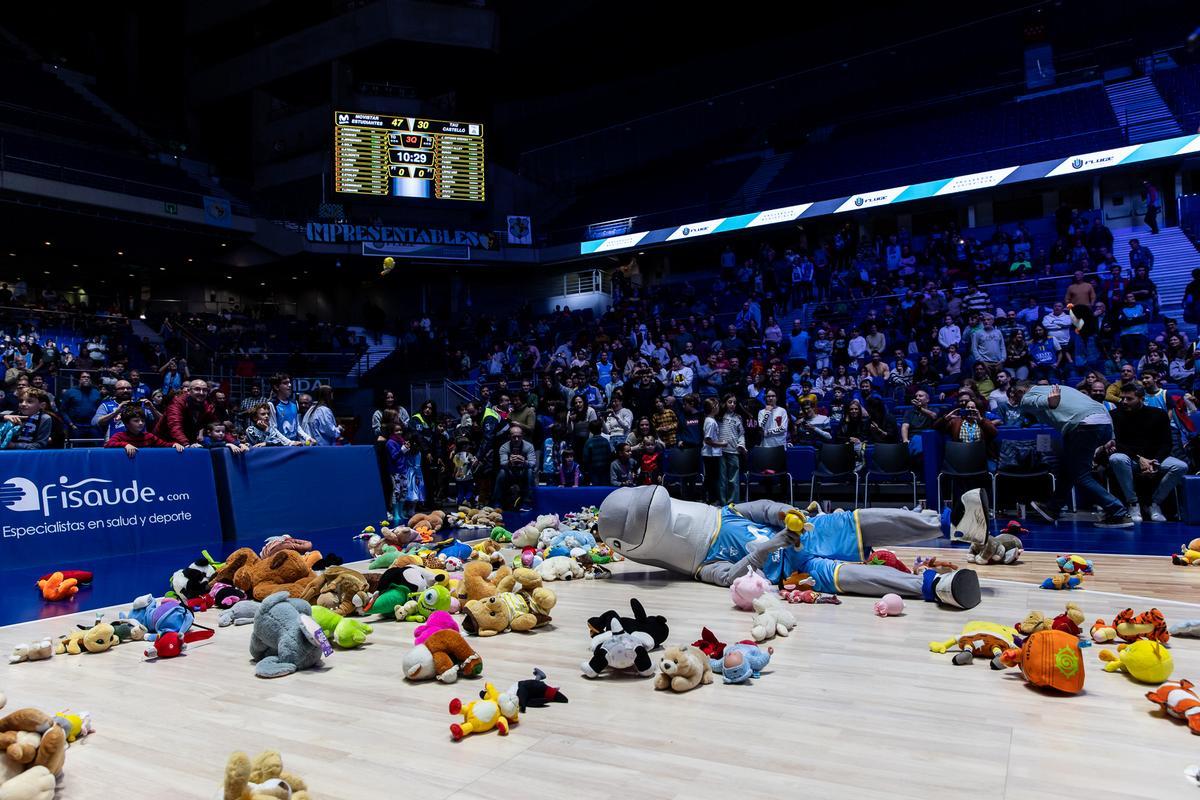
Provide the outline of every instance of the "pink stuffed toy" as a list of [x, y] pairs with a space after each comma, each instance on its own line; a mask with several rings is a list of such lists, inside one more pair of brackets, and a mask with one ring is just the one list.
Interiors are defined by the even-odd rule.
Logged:
[[788, 583], [780, 593], [781, 599], [793, 604], [841, 604], [840, 598], [834, 595], [821, 594], [809, 588], [798, 588]]
[[874, 610], [877, 615], [883, 617], [900, 615], [904, 608], [904, 601], [898, 594], [890, 593], [883, 596], [874, 606]]
[[442, 630], [452, 630], [456, 632], [460, 631], [459, 626], [449, 612], [438, 610], [431, 614], [426, 622], [416, 627], [414, 631], [414, 645], [421, 645], [432, 635]]
[[766, 579], [761, 571], [750, 568], [746, 574], [735, 579], [730, 586], [731, 598], [734, 606], [740, 609], [749, 611], [753, 609], [753, 602], [764, 594], [770, 592], [773, 588], [772, 583]]

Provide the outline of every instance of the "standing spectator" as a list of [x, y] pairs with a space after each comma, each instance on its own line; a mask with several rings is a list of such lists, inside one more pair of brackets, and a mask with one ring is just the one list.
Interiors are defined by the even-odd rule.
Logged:
[[187, 446], [199, 441], [206, 425], [217, 420], [211, 404], [207, 402], [208, 387], [205, 381], [199, 379], [188, 382], [186, 391], [177, 396], [168, 406], [165, 414], [159, 422], [156, 432], [162, 438]]
[[942, 347], [947, 348], [951, 345], [957, 345], [962, 341], [961, 328], [956, 324], [952, 316], [946, 315], [943, 326], [938, 330], [937, 340]]
[[91, 422], [93, 427], [107, 440], [116, 433], [124, 429], [120, 414], [125, 407], [130, 405], [140, 407], [147, 418], [147, 424], [156, 424], [159, 419], [157, 412], [148, 400], [135, 400], [132, 396], [132, 387], [129, 381], [121, 380], [115, 384], [113, 397], [102, 401], [98, 406]]
[[589, 437], [585, 444], [581, 455], [582, 469], [588, 485], [604, 485], [610, 474], [610, 465], [613, 455], [613, 451], [609, 439], [602, 435], [602, 423], [598, 420], [593, 420], [589, 425]]
[[[164, 393], [169, 395], [172, 391], [179, 391], [182, 387], [184, 382], [190, 379], [185, 360], [171, 358], [160, 368], [160, 372], [162, 381], [161, 385]], [[272, 383], [274, 387], [274, 378]]]
[[1125, 302], [1121, 308], [1119, 314], [1121, 350], [1132, 358], [1138, 358], [1145, 352], [1150, 314], [1146, 308], [1135, 296], [1133, 292], [1127, 292]]
[[385, 434], [381, 427], [383, 411], [391, 409], [397, 411], [397, 418], [402, 425], [407, 425], [409, 420], [409, 413], [403, 406], [398, 403], [394, 390], [386, 389], [381, 393], [380, 406], [373, 412], [371, 422], [372, 430], [377, 438]]
[[1057, 340], [1049, 337], [1046, 328], [1040, 324], [1034, 324], [1032, 332], [1032, 337], [1028, 345], [1028, 349], [1031, 366], [1029, 370], [1029, 379], [1033, 381], [1044, 380], [1057, 380], [1059, 375], [1059, 368], [1063, 361], [1064, 355]]
[[1129, 248], [1128, 261], [1130, 268], [1134, 270], [1145, 269], [1148, 273], [1152, 270], [1154, 263], [1154, 256], [1151, 250], [1147, 247], [1142, 246], [1139, 239], [1134, 238], [1129, 241]]
[[50, 448], [53, 423], [52, 418], [46, 410], [48, 403], [48, 396], [40, 390], [28, 388], [20, 396], [18, 403], [18, 414], [3, 416], [3, 421], [19, 427], [8, 444], [8, 449], [23, 450], [41, 450]]
[[166, 441], [146, 429], [146, 420], [140, 409], [134, 406], [127, 406], [121, 410], [121, 419], [123, 423], [123, 430], [115, 434], [105, 442], [105, 448], [123, 448], [130, 459], [134, 458], [138, 450], [143, 447], [156, 448], [174, 447], [177, 452], [183, 452], [184, 446], [178, 443]]
[[311, 396], [311, 403], [305, 413], [301, 425], [307, 433], [312, 443], [318, 446], [334, 446], [341, 434], [341, 429], [337, 422], [331, 407], [333, 392], [332, 386], [321, 384]]
[[616, 487], [631, 487], [636, 485], [638, 468], [631, 455], [631, 448], [628, 442], [623, 441], [616, 445], [615, 456], [610, 466], [609, 484]]
[[1094, 306], [1096, 299], [1095, 286], [1085, 278], [1083, 270], [1075, 270], [1072, 283], [1067, 288], [1064, 298], [1064, 302], [1067, 306], [1078, 305]]
[[662, 483], [664, 467], [664, 445], [651, 434], [647, 434], [642, 437], [639, 445], [633, 449], [633, 454], [639, 465], [638, 483], [642, 485], [653, 485]]
[[270, 380], [272, 391], [272, 396], [270, 400], [271, 412], [271, 426], [277, 428], [285, 437], [297, 442], [304, 442], [309, 438], [306, 432], [302, 429], [299, 405], [293, 395], [293, 386], [291, 377], [285, 373], [276, 373]]
[[671, 369], [668, 376], [668, 380], [672, 394], [677, 398], [681, 398], [692, 392], [694, 375], [692, 369], [683, 365], [681, 357], [677, 355], [671, 358]]
[[665, 447], [671, 448], [675, 447], [679, 431], [679, 420], [673, 409], [667, 407], [663, 398], [655, 399], [655, 411], [652, 418], [653, 427], [657, 437]]
[[1147, 510], [1151, 520], [1155, 522], [1165, 522], [1166, 518], [1161, 509], [1162, 504], [1180, 484], [1188, 470], [1187, 463], [1171, 456], [1172, 440], [1169, 417], [1166, 411], [1146, 405], [1143, 401], [1144, 388], [1133, 385], [1123, 387], [1120, 408], [1112, 414], [1115, 438], [1103, 446], [1108, 456], [1108, 465], [1123, 493], [1133, 522], [1142, 522], [1140, 503], [1134, 484], [1134, 474], [1160, 478]]
[[1156, 235], [1159, 231], [1158, 223], [1157, 219], [1160, 208], [1159, 192], [1156, 186], [1146, 179], [1142, 185], [1146, 202], [1146, 206], [1144, 220], [1151, 230], [1152, 234]]
[[1027, 328], [1032, 328], [1032, 326], [1040, 322], [1043, 316], [1042, 309], [1035, 296], [1028, 297], [1026, 307], [1017, 312], [1016, 319], [1019, 323]]
[[603, 427], [604, 433], [609, 437], [611, 445], [615, 446], [627, 440], [632, 430], [633, 424], [633, 415], [631, 411], [624, 407], [623, 396], [619, 393], [614, 393], [609, 408], [605, 413]]
[[1069, 346], [1072, 327], [1071, 319], [1062, 302], [1056, 302], [1051, 312], [1045, 315], [1042, 320], [1042, 325], [1046, 332], [1056, 343], [1060, 352], [1066, 353]]
[[721, 466], [723, 451], [723, 444], [720, 440], [720, 433], [718, 420], [720, 403], [716, 397], [706, 397], [704, 401], [703, 435], [701, 452], [704, 473], [706, 502], [719, 505], [721, 497]]
[[287, 438], [276, 428], [271, 425], [270, 404], [264, 401], [250, 411], [249, 422], [245, 427], [244, 431], [247, 443], [252, 447], [275, 446], [288, 446], [299, 445], [299, 443]]
[[1072, 489], [1078, 489], [1082, 502], [1097, 501], [1103, 509], [1103, 517], [1096, 525], [1103, 527], [1131, 527], [1133, 520], [1122, 502], [1104, 489], [1092, 472], [1092, 464], [1096, 451], [1112, 439], [1112, 419], [1104, 406], [1071, 387], [1034, 385], [1025, 381], [1012, 384], [1009, 391], [1009, 403], [1059, 430], [1063, 436], [1062, 459], [1062, 473], [1057, 483], [1055, 494], [1050, 502], [1031, 501], [1030, 506], [1048, 521], [1055, 522], [1066, 506], [1066, 501]]
[[557, 476], [558, 486], [576, 488], [580, 485], [581, 475], [581, 471], [579, 466], [574, 459], [574, 452], [568, 448], [562, 451], [560, 464]]
[[425, 496], [424, 479], [421, 462], [421, 452], [419, 447], [405, 436], [403, 423], [396, 422], [386, 443], [393, 486], [392, 509], [392, 518], [395, 525], [402, 525], [411, 518], [418, 506], [424, 503]]
[[80, 372], [76, 386], [63, 392], [60, 404], [60, 411], [67, 422], [71, 432], [71, 437], [81, 439], [96, 438], [101, 434], [91, 424], [101, 400], [100, 392], [92, 383], [91, 373], [87, 372]]
[[765, 394], [765, 407], [758, 412], [757, 421], [762, 433], [762, 447], [786, 447], [789, 427], [789, 418], [786, 409], [778, 405], [778, 399], [776, 390], [768, 389]]
[[983, 363], [991, 370], [998, 369], [1007, 358], [1005, 338], [1002, 333], [994, 327], [994, 316], [990, 313], [983, 313], [982, 318], [982, 328], [972, 332], [970, 346], [976, 363]]
[[718, 419], [719, 429], [719, 437], [716, 441], [721, 449], [721, 459], [719, 504], [723, 506], [733, 502], [737, 497], [740, 472], [740, 455], [745, 452], [745, 429], [744, 416], [735, 394], [727, 392], [722, 399], [722, 404]]
[[457, 505], [469, 505], [474, 501], [475, 475], [478, 464], [478, 458], [471, 452], [470, 441], [465, 438], [459, 438], [455, 446], [455, 452], [452, 458], [457, 495]]

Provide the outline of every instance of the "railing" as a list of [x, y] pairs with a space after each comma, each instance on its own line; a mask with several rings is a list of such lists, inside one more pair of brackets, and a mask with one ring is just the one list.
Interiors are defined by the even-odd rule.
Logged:
[[600, 292], [612, 294], [612, 283], [610, 273], [600, 270], [593, 269], [584, 271], [568, 273], [563, 276], [563, 295], [567, 296], [588, 293]]
[[416, 413], [423, 403], [432, 400], [440, 411], [444, 413], [460, 404], [478, 399], [476, 395], [467, 391], [464, 386], [450, 380], [436, 381], [413, 382], [410, 386], [410, 397], [409, 407], [410, 413]]
[[[360, 377], [385, 360], [391, 353], [372, 353], [368, 351], [360, 355], [354, 352], [257, 352], [245, 354], [230, 352], [217, 352], [214, 356], [218, 375], [232, 376], [231, 362], [235, 362], [247, 357], [255, 363], [256, 369], [265, 366], [271, 371], [283, 370], [290, 361], [295, 365], [286, 371], [313, 377]], [[296, 362], [297, 357], [303, 360], [303, 364]]]

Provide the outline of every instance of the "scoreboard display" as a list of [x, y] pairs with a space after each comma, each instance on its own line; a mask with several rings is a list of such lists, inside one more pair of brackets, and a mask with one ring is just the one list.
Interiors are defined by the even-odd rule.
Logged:
[[334, 112], [334, 191], [340, 193], [389, 197], [403, 197], [481, 202], [485, 200], [485, 146], [483, 124], [349, 112]]

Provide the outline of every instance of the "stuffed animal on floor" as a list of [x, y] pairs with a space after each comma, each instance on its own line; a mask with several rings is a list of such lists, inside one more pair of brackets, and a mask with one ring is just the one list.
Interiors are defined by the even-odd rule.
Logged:
[[498, 595], [480, 600], [468, 601], [464, 607], [466, 612], [462, 626], [466, 632], [486, 637], [499, 634], [509, 630], [524, 632], [542, 626], [551, 621], [549, 614], [558, 600], [553, 592], [542, 585], [540, 576], [534, 570], [518, 569], [500, 582]]
[[900, 596], [893, 593], [885, 594], [879, 601], [874, 604], [873, 609], [876, 615], [881, 617], [896, 616], [902, 613], [904, 609], [904, 601]]
[[319, 560], [320, 555], [316, 553], [303, 554], [293, 549], [280, 549], [266, 557], [261, 557], [250, 548], [241, 548], [232, 553], [213, 577], [213, 582], [230, 583], [245, 592], [249, 598], [261, 601], [267, 596], [279, 591], [287, 591], [290, 596], [300, 598], [310, 602], [315, 599], [319, 578], [312, 570], [311, 564]]
[[539, 553], [535, 547], [531, 546], [523, 547], [521, 552], [513, 556], [511, 563], [512, 568], [523, 567], [533, 569], [539, 568], [544, 559]]
[[535, 667], [533, 671], [533, 678], [520, 681], [512, 685], [506, 693], [517, 698], [520, 713], [524, 713], [528, 707], [541, 708], [553, 703], [569, 703], [567, 696], [558, 689], [545, 683], [546, 674], [541, 670]]
[[593, 554], [595, 550], [575, 556], [575, 560], [582, 571], [584, 579], [594, 579], [611, 577], [612, 571], [596, 561]]
[[1168, 632], [1173, 636], [1196, 637], [1200, 637], [1200, 619], [1190, 619], [1171, 625]]
[[75, 713], [68, 710], [56, 714], [53, 719], [53, 723], [63, 729], [68, 743], [73, 743], [78, 739], [96, 732], [90, 712]]
[[1013, 531], [1028, 532], [1015, 521], [1010, 521], [1004, 532], [994, 536], [986, 530], [981, 530], [978, 538], [963, 538], [970, 543], [968, 562], [976, 564], [1013, 564], [1017, 562], [1024, 550], [1023, 542]]
[[707, 658], [719, 658], [723, 656], [726, 646], [725, 642], [721, 642], [711, 630], [706, 627], [702, 629], [701, 638], [693, 643], [692, 646], [698, 648]]
[[1078, 555], [1071, 554], [1056, 556], [1056, 563], [1061, 573], [1072, 575], [1083, 575], [1088, 576], [1094, 574], [1094, 566], [1093, 562]]
[[477, 677], [482, 674], [483, 663], [481, 658], [466, 641], [458, 631], [446, 628], [431, 634], [404, 655], [401, 665], [406, 679], [416, 681], [435, 679], [443, 683], [455, 683], [460, 676]]
[[1059, 574], [1050, 577], [1044, 580], [1041, 585], [1041, 589], [1060, 590], [1073, 590], [1079, 588], [1082, 582], [1078, 575]]
[[364, 613], [363, 609], [370, 600], [370, 591], [367, 579], [358, 571], [342, 566], [331, 566], [324, 571], [318, 581], [315, 605], [324, 607], [344, 617]]
[[1112, 642], [1119, 639], [1129, 644], [1142, 639], [1147, 639], [1165, 644], [1169, 641], [1170, 637], [1163, 615], [1156, 607], [1137, 615], [1128, 608], [1117, 614], [1110, 626], [1102, 619], [1096, 620], [1090, 631], [1093, 641], [1100, 643]]
[[558, 580], [570, 580], [584, 577], [584, 569], [575, 558], [568, 556], [554, 556], [544, 560], [535, 569], [543, 580], [547, 582]]
[[726, 684], [743, 684], [750, 680], [759, 678], [763, 669], [768, 665], [773, 652], [773, 648], [764, 648], [748, 643], [737, 643], [726, 648], [721, 656], [710, 660], [710, 666], [713, 672], [722, 675]]
[[519, 722], [519, 707], [517, 698], [510, 694], [498, 692], [492, 684], [488, 683], [480, 694], [480, 699], [465, 705], [457, 697], [452, 700], [449, 707], [450, 713], [456, 715], [461, 714], [464, 720], [460, 723], [452, 723], [450, 727], [452, 739], [457, 741], [473, 733], [480, 733], [498, 729], [500, 735], [507, 735], [511, 726]]
[[29, 643], [17, 644], [14, 648], [8, 663], [13, 664], [29, 661], [34, 661], [50, 659], [55, 654], [54, 645], [48, 637], [42, 640]]
[[417, 626], [413, 631], [415, 645], [420, 645], [429, 637], [441, 630], [451, 630], [456, 632], [460, 631], [459, 625], [451, 614], [447, 611], [437, 610], [432, 613], [427, 621]]
[[192, 643], [210, 638], [215, 634], [213, 630], [196, 628], [185, 634], [180, 634], [172, 631], [161, 634], [154, 638], [151, 646], [144, 650], [144, 655], [147, 660], [170, 659], [177, 657], [185, 652]]
[[210, 585], [209, 591], [207, 596], [211, 598], [213, 607], [221, 609], [229, 609], [239, 602], [246, 599], [245, 593], [236, 587], [229, 584], [219, 582], [215, 582]]
[[729, 588], [732, 603], [737, 608], [747, 611], [753, 610], [754, 601], [763, 595], [772, 591], [774, 587], [770, 581], [766, 579], [762, 572], [751, 567], [747, 569], [747, 573], [734, 579]]
[[55, 645], [54, 654], [64, 654], [78, 655], [84, 652], [95, 654], [106, 652], [119, 643], [119, 639], [116, 635], [112, 625], [102, 622], [98, 622], [93, 626], [85, 630], [77, 630], [59, 639]]
[[643, 632], [651, 637], [654, 649], [663, 644], [669, 636], [669, 628], [666, 618], [661, 615], [648, 615], [638, 598], [631, 598], [630, 604], [633, 617], [622, 617], [614, 610], [609, 610], [596, 617], [589, 618], [588, 623], [589, 636], [594, 637], [603, 632], [610, 630], [612, 620], [618, 619], [624, 632]]
[[1084, 664], [1078, 638], [1058, 630], [1044, 630], [1030, 636], [1019, 649], [1015, 648], [1006, 650], [998, 657], [1001, 667], [1019, 667], [1024, 677], [1030, 684], [1042, 688], [1049, 688], [1069, 694], [1077, 694], [1083, 689], [1085, 676]]
[[313, 618], [321, 628], [330, 642], [343, 649], [352, 649], [360, 646], [365, 643], [366, 637], [373, 632], [371, 626], [360, 621], [344, 617], [334, 611], [319, 605], [311, 606]]
[[[540, 515], [533, 521], [512, 533], [510, 542], [512, 546], [517, 548], [547, 546], [551, 539], [557, 534], [560, 523], [559, 516], [551, 514], [552, 515]], [[545, 539], [543, 542], [543, 534], [545, 534]]]
[[374, 526], [367, 525], [356, 538], [365, 541], [368, 552], [373, 556], [379, 557], [389, 548], [400, 554], [407, 545], [419, 540], [417, 533], [407, 526], [390, 526], [386, 521], [380, 523], [380, 528], [377, 533]]
[[421, 566], [413, 565], [395, 566], [388, 569], [379, 577], [374, 594], [364, 607], [364, 613], [379, 614], [386, 619], [403, 619], [395, 615], [415, 595], [444, 579]]
[[[148, 632], [145, 638], [152, 642], [157, 636], [170, 632], [185, 636], [195, 622], [195, 614], [188, 606], [173, 598], [156, 598], [151, 595], [144, 595], [134, 600], [128, 617], [144, 626]], [[126, 614], [122, 611], [121, 618], [126, 618]]]
[[78, 592], [78, 581], [73, 578], [65, 578], [62, 572], [54, 572], [48, 577], [40, 580], [36, 583], [45, 601], [60, 602], [72, 599]]
[[284, 771], [280, 754], [275, 751], [265, 751], [250, 759], [244, 752], [235, 752], [229, 757], [225, 770], [222, 800], [311, 800], [305, 782], [298, 777]]
[[1194, 690], [1194, 686], [1188, 679], [1177, 682], [1165, 683], [1154, 691], [1146, 693], [1147, 699], [1160, 706], [1168, 716], [1184, 721], [1193, 734], [1200, 735], [1200, 697]]
[[261, 604], [257, 601], [251, 600], [244, 600], [236, 603], [220, 615], [218, 621], [219, 627], [236, 626], [252, 624]]
[[222, 565], [215, 562], [206, 551], [202, 551], [202, 555], [185, 567], [175, 571], [170, 578], [171, 593], [166, 596], [179, 598], [186, 600], [200, 597], [207, 594], [213, 577]]
[[597, 678], [606, 670], [630, 670], [643, 677], [650, 677], [654, 672], [654, 663], [648, 652], [654, 647], [654, 639], [644, 631], [626, 632], [622, 627], [620, 619], [614, 617], [610, 623], [610, 628], [592, 637], [591, 642], [592, 656], [589, 661], [584, 661], [581, 667], [583, 675], [590, 678]]
[[1067, 603], [1064, 613], [1052, 618], [1048, 617], [1040, 611], [1032, 611], [1027, 614], [1026, 618], [1015, 625], [1016, 630], [1023, 636], [1028, 636], [1043, 630], [1061, 630], [1075, 636], [1082, 634], [1081, 624], [1085, 621], [1085, 616], [1079, 606], [1074, 603]]
[[1195, 538], [1188, 543], [1180, 546], [1180, 552], [1172, 556], [1172, 562], [1177, 565], [1191, 566], [1192, 565], [1200, 564], [1200, 538]]
[[458, 602], [452, 597], [449, 589], [443, 584], [436, 584], [419, 593], [415, 598], [411, 598], [405, 605], [395, 611], [396, 618], [411, 622], [426, 622], [432, 614], [438, 611], [454, 612], [458, 611]]
[[787, 636], [797, 623], [795, 616], [783, 606], [775, 595], [765, 594], [753, 600], [754, 616], [752, 620], [751, 636], [757, 642], [762, 642], [778, 636]]
[[[54, 796], [58, 779], [62, 778], [67, 746], [66, 732], [47, 714], [32, 707], [16, 710], [0, 718], [0, 798], [16, 800], [51, 800]], [[7, 698], [0, 692], [0, 710], [6, 706]]]
[[445, 511], [436, 510], [428, 513], [418, 513], [412, 516], [408, 522], [408, 526], [415, 531], [420, 541], [425, 542], [432, 542], [435, 536], [442, 528], [445, 522]]
[[266, 559], [278, 552], [288, 550], [303, 554], [312, 552], [313, 548], [310, 541], [293, 537], [287, 533], [283, 535], [268, 537], [259, 554], [260, 558]]
[[[996, 659], [1004, 652], [1015, 647], [1016, 629], [987, 621], [972, 621], [965, 624], [958, 636], [939, 642], [930, 642], [929, 649], [935, 653], [943, 654], [956, 646], [959, 651], [952, 660], [955, 665], [971, 664], [974, 658]], [[993, 661], [993, 668], [999, 668], [999, 661]]]
[[1142, 683], [1155, 684], [1166, 682], [1170, 677], [1173, 670], [1173, 659], [1169, 650], [1158, 642], [1149, 640], [1141, 640], [1131, 644], [1118, 646], [1116, 654], [1108, 650], [1100, 650], [1099, 657], [1105, 664], [1105, 672], [1124, 672], [1134, 679]]
[[263, 678], [277, 678], [320, 664], [324, 655], [332, 654], [332, 648], [319, 626], [312, 617], [312, 607], [308, 602], [290, 597], [286, 591], [280, 591], [267, 597], [260, 606], [255, 617], [250, 644], [250, 655], [256, 663], [255, 674]]
[[684, 645], [666, 648], [659, 663], [659, 671], [655, 680], [655, 690], [670, 689], [677, 693], [689, 691], [701, 685], [707, 685], [713, 682], [711, 665], [707, 656], [697, 647]]
[[494, 596], [499, 592], [498, 584], [512, 572], [508, 566], [502, 566], [494, 572], [491, 564], [485, 561], [472, 561], [465, 565], [463, 571], [463, 577], [454, 594], [461, 604], [469, 600], [482, 600], [488, 597]]

